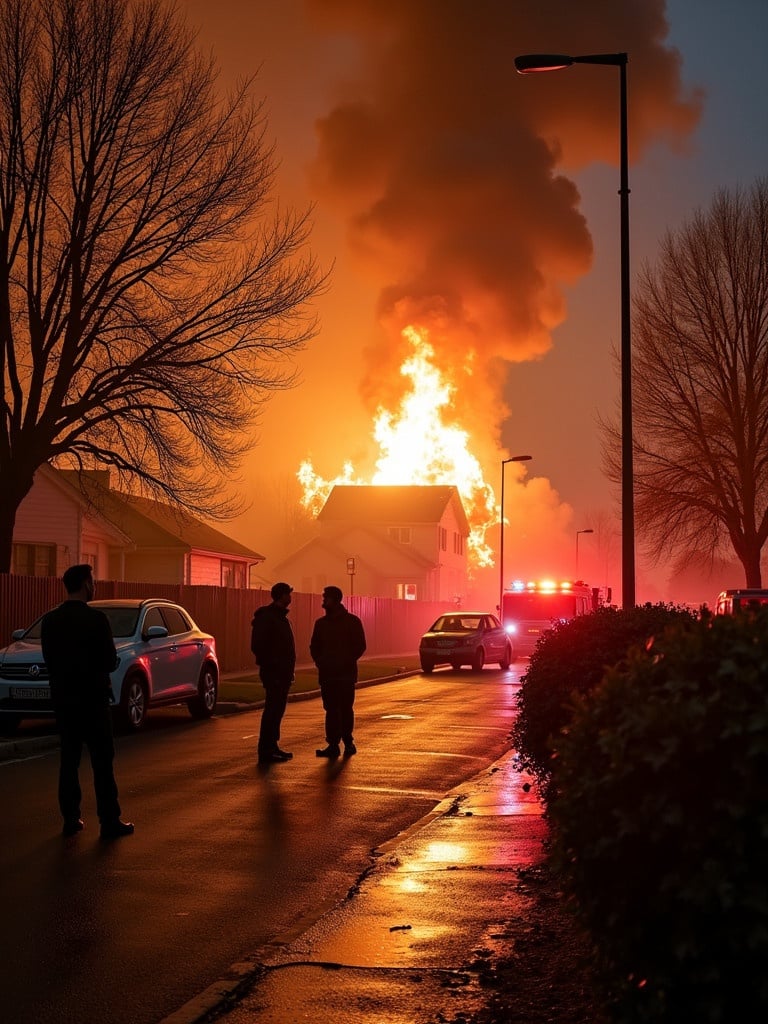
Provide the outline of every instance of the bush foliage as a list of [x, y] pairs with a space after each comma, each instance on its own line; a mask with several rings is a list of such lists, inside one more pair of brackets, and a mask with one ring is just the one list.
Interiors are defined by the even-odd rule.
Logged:
[[555, 626], [542, 636], [532, 656], [518, 696], [518, 712], [511, 740], [517, 750], [520, 768], [534, 774], [545, 801], [550, 797], [553, 758], [560, 735], [571, 719], [575, 699], [593, 691], [601, 681], [607, 668], [624, 660], [630, 647], [639, 643], [644, 647], [670, 624], [679, 620], [692, 621], [694, 617], [690, 611], [663, 604], [647, 605], [628, 610], [604, 608]]
[[548, 807], [554, 834], [554, 856], [594, 941], [614, 995], [614, 1016], [624, 1024], [693, 1021], [720, 1024], [768, 1020], [768, 699], [768, 614], [755, 617], [703, 617], [699, 622], [682, 617], [645, 651], [635, 650], [624, 665], [610, 670], [601, 686], [579, 703], [568, 730], [559, 738], [555, 796]]

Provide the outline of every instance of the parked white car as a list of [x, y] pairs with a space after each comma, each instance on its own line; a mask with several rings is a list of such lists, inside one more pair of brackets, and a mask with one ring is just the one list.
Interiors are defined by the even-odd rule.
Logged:
[[[115, 709], [123, 726], [132, 732], [142, 728], [149, 707], [185, 703], [193, 717], [204, 718], [213, 715], [218, 695], [219, 671], [214, 637], [200, 630], [185, 609], [168, 601], [157, 599], [117, 599], [90, 601], [90, 606], [103, 611], [109, 620], [118, 656], [118, 665], [111, 675]], [[0, 731], [11, 732], [23, 718], [52, 716], [53, 712], [47, 669], [43, 660], [40, 642], [41, 617], [27, 629], [14, 631], [12, 643], [0, 651]]]

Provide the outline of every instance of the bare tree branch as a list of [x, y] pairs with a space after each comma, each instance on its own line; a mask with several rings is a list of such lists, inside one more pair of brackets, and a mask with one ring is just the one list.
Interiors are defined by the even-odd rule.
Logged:
[[227, 513], [220, 485], [250, 446], [259, 405], [269, 391], [290, 386], [295, 379], [286, 358], [314, 335], [317, 326], [308, 306], [325, 281], [307, 247], [310, 214], [283, 210], [273, 199], [274, 157], [261, 104], [251, 99], [252, 82], [243, 82], [227, 99], [218, 95], [215, 66], [196, 52], [191, 34], [173, 7], [137, 0], [5, 0], [0, 7], [0, 409], [0, 571], [8, 570], [14, 517], [40, 463], [53, 459], [115, 467], [124, 485], [138, 487], [211, 517]]
[[[733, 551], [743, 565], [747, 586], [761, 586], [761, 552], [768, 536], [768, 179], [760, 179], [750, 191], [720, 191], [707, 211], [699, 211], [690, 222], [664, 239], [656, 266], [644, 268], [635, 297], [633, 372], [636, 510], [639, 530], [655, 560], [672, 556], [680, 567], [703, 558], [711, 563]], [[606, 469], [613, 480], [620, 480], [620, 439], [615, 425], [604, 423]]]

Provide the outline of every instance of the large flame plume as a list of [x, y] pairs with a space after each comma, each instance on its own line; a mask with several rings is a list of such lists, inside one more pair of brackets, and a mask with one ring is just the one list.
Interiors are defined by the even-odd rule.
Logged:
[[[401, 365], [400, 373], [409, 383], [396, 411], [379, 408], [374, 418], [373, 437], [380, 451], [370, 480], [358, 476], [350, 462], [345, 463], [341, 474], [332, 480], [326, 480], [316, 473], [310, 459], [303, 462], [297, 474], [303, 489], [302, 505], [313, 515], [318, 514], [334, 485], [378, 485], [454, 485], [459, 490], [469, 523], [468, 555], [470, 567], [493, 566], [493, 554], [486, 540], [486, 531], [499, 520], [493, 488], [485, 482], [481, 465], [470, 449], [470, 434], [456, 423], [453, 402], [457, 387], [435, 364], [435, 351], [426, 329], [408, 326], [401, 333], [413, 351]], [[460, 372], [471, 378], [472, 359], [468, 358]]]

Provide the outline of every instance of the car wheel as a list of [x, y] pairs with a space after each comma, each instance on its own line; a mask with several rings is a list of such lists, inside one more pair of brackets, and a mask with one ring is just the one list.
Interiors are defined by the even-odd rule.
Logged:
[[137, 673], [127, 677], [123, 684], [122, 689], [120, 707], [120, 716], [124, 727], [131, 732], [135, 732], [141, 729], [145, 724], [147, 708], [147, 691], [145, 682]]
[[483, 669], [485, 662], [485, 653], [482, 646], [475, 651], [472, 662], [472, 667], [474, 671], [480, 671]]
[[423, 673], [428, 674], [432, 673], [434, 669], [434, 663], [425, 659], [421, 659], [421, 668]]
[[202, 719], [211, 717], [215, 709], [218, 693], [218, 679], [215, 667], [211, 664], [205, 664], [202, 668], [198, 685], [198, 696], [187, 702], [188, 708], [193, 718]]
[[513, 653], [511, 645], [508, 644], [503, 657], [499, 663], [501, 669], [505, 671], [509, 669], [513, 659]]

